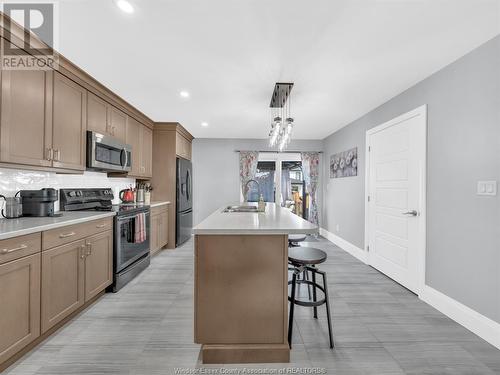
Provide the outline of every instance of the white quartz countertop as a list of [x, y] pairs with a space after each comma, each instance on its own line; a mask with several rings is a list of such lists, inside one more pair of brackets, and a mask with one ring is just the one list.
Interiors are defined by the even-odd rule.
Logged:
[[[292, 213], [292, 212], [273, 203], [267, 203], [265, 212], [251, 213], [253, 212], [222, 212], [227, 205], [218, 209], [199, 224], [192, 229], [194, 234], [214, 235], [219, 234], [226, 235], [241, 234], [313, 234], [318, 233], [318, 226], [311, 223]], [[250, 203], [239, 203], [236, 205], [257, 205]]]
[[18, 236], [39, 232], [56, 228], [90, 221], [114, 216], [115, 212], [89, 211], [64, 211], [62, 217], [24, 217], [17, 219], [0, 219], [0, 240], [6, 239]]

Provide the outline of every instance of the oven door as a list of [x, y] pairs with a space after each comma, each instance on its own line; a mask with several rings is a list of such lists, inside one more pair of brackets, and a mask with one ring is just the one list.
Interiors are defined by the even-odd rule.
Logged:
[[95, 132], [89, 131], [87, 133], [87, 167], [93, 169], [111, 171], [131, 171], [132, 155], [132, 148], [130, 145], [124, 144], [112, 137]]
[[115, 272], [119, 272], [126, 268], [130, 265], [149, 252], [150, 236], [150, 214], [149, 211], [144, 212], [145, 218], [145, 238], [141, 238], [137, 230], [139, 223], [138, 213], [128, 215], [118, 216], [115, 217], [114, 250], [114, 256]]

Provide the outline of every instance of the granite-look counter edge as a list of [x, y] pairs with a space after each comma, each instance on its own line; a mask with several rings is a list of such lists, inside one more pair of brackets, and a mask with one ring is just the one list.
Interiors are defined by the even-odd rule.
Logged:
[[86, 222], [114, 216], [115, 212], [89, 211], [64, 211], [62, 217], [24, 217], [17, 219], [0, 219], [0, 240], [11, 238], [44, 231], [57, 228]]

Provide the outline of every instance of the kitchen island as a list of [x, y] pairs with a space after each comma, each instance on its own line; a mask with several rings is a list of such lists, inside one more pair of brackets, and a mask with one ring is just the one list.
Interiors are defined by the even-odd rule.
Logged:
[[238, 206], [227, 206], [220, 208], [193, 229], [195, 237], [195, 268], [194, 341], [202, 345], [202, 363], [256, 363], [289, 362], [289, 347], [287, 339], [288, 319], [288, 234], [314, 234], [318, 232], [318, 227], [295, 215], [288, 210], [273, 203], [268, 203], [265, 212], [248, 212], [243, 206], [240, 213]]

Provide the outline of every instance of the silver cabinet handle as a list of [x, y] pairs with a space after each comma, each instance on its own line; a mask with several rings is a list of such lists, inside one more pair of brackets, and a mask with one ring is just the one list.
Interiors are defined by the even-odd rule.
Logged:
[[80, 248], [80, 258], [83, 259], [85, 258], [85, 252], [84, 254], [85, 246], [86, 245], [81, 245]]
[[418, 212], [415, 210], [411, 210], [413, 211], [408, 211], [403, 213], [403, 215], [418, 216]]
[[59, 238], [65, 238], [73, 236], [77, 233], [74, 232], [68, 232], [70, 233], [61, 234], [60, 233]]
[[6, 254], [17, 251], [25, 249], [28, 247], [26, 244], [21, 244], [20, 246], [15, 248], [9, 249], [6, 248], [2, 249], [0, 253], [2, 254]]
[[105, 224], [100, 224], [95, 226], [97, 227], [95, 228], [103, 228], [107, 225]]
[[87, 251], [86, 256], [90, 256], [92, 253], [92, 244], [90, 243], [86, 243], [87, 249]]
[[54, 157], [53, 153], [54, 153], [52, 148], [47, 148], [46, 153], [46, 160], [51, 161], [53, 160], [53, 155]]
[[54, 152], [54, 156], [55, 154], [54, 159], [56, 161], [60, 161], [61, 157], [61, 153], [59, 149], [55, 149]]

